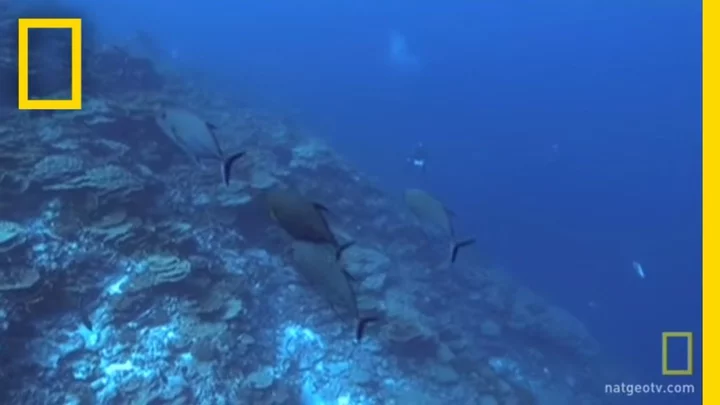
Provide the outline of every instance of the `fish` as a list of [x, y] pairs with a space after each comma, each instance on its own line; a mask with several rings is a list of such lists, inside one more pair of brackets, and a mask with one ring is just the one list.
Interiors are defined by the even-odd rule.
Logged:
[[343, 251], [354, 244], [353, 240], [341, 245], [329, 226], [324, 214], [329, 212], [328, 208], [321, 204], [310, 200], [295, 191], [285, 190], [273, 190], [267, 193], [267, 200], [270, 210], [270, 215], [293, 239], [318, 243], [328, 243], [336, 249], [336, 258], [339, 258]]
[[638, 276], [642, 279], [643, 279], [646, 277], [645, 272], [642, 266], [639, 262], [635, 261], [633, 261], [632, 264], [633, 267]]
[[292, 255], [296, 269], [301, 276], [310, 283], [313, 288], [325, 298], [334, 309], [340, 307], [349, 311], [357, 322], [355, 333], [355, 338], [358, 342], [362, 340], [367, 325], [380, 319], [374, 316], [366, 317], [361, 316], [358, 307], [356, 294], [352, 286], [353, 278], [343, 266], [342, 261], [337, 259], [334, 246], [327, 243], [318, 243], [298, 240], [292, 242]]
[[235, 161], [245, 155], [244, 150], [227, 156], [221, 147], [215, 132], [217, 127], [189, 111], [181, 108], [163, 108], [156, 114], [155, 119], [157, 124], [165, 134], [199, 164], [204, 160], [215, 160], [221, 163], [220, 169], [223, 183], [229, 185], [232, 167]]
[[450, 236], [452, 242], [451, 249], [450, 262], [455, 263], [459, 250], [464, 247], [470, 246], [477, 241], [473, 238], [457, 241], [451, 216], [453, 215], [442, 203], [423, 190], [417, 189], [406, 189], [404, 193], [404, 199], [407, 206], [414, 215], [424, 223], [429, 224], [438, 228], [445, 233]]

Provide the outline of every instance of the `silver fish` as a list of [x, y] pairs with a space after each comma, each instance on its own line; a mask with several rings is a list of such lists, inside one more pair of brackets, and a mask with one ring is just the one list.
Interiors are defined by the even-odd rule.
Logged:
[[422, 222], [436, 227], [449, 235], [452, 241], [450, 262], [455, 263], [459, 249], [471, 245], [475, 243], [475, 239], [472, 238], [456, 242], [455, 233], [451, 217], [451, 212], [440, 202], [425, 191], [418, 189], [407, 189], [404, 193], [405, 202], [410, 211]]
[[271, 217], [292, 237], [297, 240], [321, 243], [328, 243], [336, 247], [338, 259], [343, 250], [352, 244], [352, 242], [340, 245], [332, 231], [324, 215], [329, 210], [323, 205], [308, 199], [296, 192], [288, 190], [275, 190], [268, 192], [267, 197]]
[[375, 317], [361, 317], [358, 308], [356, 295], [351, 283], [354, 279], [343, 267], [342, 263], [337, 258], [335, 246], [327, 243], [317, 243], [295, 240], [292, 245], [292, 254], [297, 270], [316, 290], [320, 294], [335, 308], [340, 307], [349, 310], [357, 321], [356, 337], [358, 341], [362, 339], [367, 323], [379, 320]]
[[632, 265], [638, 276], [642, 279], [646, 278], [646, 274], [642, 265], [638, 262], [633, 260]]
[[234, 162], [246, 153], [243, 151], [227, 156], [219, 144], [215, 131], [215, 126], [203, 120], [195, 114], [187, 110], [179, 108], [163, 108], [156, 116], [156, 123], [166, 135], [198, 163], [204, 159], [219, 161], [223, 183], [228, 186], [230, 180], [231, 170]]

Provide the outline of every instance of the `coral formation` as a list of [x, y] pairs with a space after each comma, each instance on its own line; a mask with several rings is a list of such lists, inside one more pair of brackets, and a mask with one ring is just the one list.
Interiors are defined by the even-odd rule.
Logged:
[[129, 290], [134, 291], [142, 290], [167, 283], [174, 283], [184, 280], [191, 272], [192, 266], [190, 262], [171, 255], [151, 255], [138, 265], [141, 272], [135, 279], [131, 280]]

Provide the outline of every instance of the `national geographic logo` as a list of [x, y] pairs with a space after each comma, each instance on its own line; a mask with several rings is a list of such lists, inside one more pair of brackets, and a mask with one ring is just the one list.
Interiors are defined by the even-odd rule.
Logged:
[[[662, 332], [662, 375], [667, 376], [693, 376], [693, 332]], [[670, 341], [672, 340], [685, 345], [685, 350], [680, 350], [685, 352], [684, 358], [676, 360], [681, 360], [682, 368], [671, 368], [670, 364], [671, 358], [676, 356], [670, 356]]]
[[[23, 110], [80, 110], [82, 106], [82, 20], [78, 18], [19, 18], [18, 23], [18, 109]], [[29, 35], [30, 29], [69, 29], [71, 34], [71, 68], [70, 99], [51, 100], [47, 99], [40, 100], [36, 99], [31, 100], [29, 93], [29, 79], [30, 75], [29, 62], [29, 52], [30, 46]]]

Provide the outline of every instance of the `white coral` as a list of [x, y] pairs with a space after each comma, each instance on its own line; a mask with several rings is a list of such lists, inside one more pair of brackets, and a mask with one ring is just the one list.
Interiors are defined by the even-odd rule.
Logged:
[[16, 223], [8, 221], [0, 221], [0, 252], [7, 252], [22, 244], [26, 241], [26, 235], [24, 227]]
[[88, 170], [84, 175], [76, 177], [63, 183], [44, 187], [48, 190], [63, 190], [87, 188], [92, 188], [107, 191], [125, 190], [128, 191], [137, 190], [142, 188], [142, 184], [140, 180], [128, 171], [116, 165], [108, 165]]
[[83, 160], [73, 155], [51, 155], [45, 157], [34, 165], [31, 176], [33, 179], [41, 181], [56, 179], [74, 173], [81, 171], [83, 167]]

